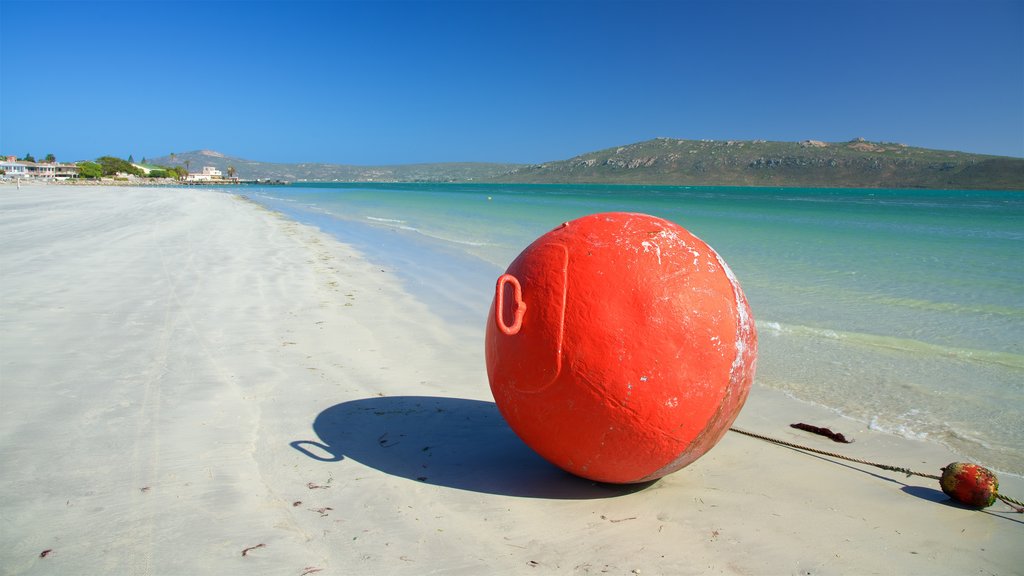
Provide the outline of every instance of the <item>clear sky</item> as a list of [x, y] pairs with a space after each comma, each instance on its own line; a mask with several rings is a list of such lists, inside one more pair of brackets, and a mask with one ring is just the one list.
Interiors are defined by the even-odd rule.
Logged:
[[0, 2], [0, 151], [76, 161], [106, 155], [140, 158], [201, 149], [262, 161], [374, 164], [451, 161], [541, 162], [652, 138], [804, 140], [845, 141], [855, 137], [934, 148], [1024, 157], [1024, 0], [858, 0], [614, 2], [589, 1], [355, 2]]

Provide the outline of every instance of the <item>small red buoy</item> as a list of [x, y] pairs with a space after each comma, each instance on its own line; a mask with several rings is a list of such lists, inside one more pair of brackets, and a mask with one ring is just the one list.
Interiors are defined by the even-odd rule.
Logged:
[[748, 395], [755, 371], [757, 344], [756, 328], [746, 298], [729, 268], [712, 248], [677, 224], [652, 216], [632, 213], [602, 213], [571, 221], [543, 235], [526, 248], [499, 278], [486, 329], [486, 360], [491, 389], [500, 412], [521, 439], [547, 460], [576, 475], [601, 482], [632, 483], [654, 480], [684, 467], [712, 448], [731, 426]]
[[975, 464], [956, 462], [948, 465], [942, 469], [942, 474], [940, 478], [940, 485], [943, 492], [952, 498], [966, 505], [979, 508], [984, 508], [990, 506], [995, 502], [998, 492], [998, 480], [994, 473], [983, 467]]

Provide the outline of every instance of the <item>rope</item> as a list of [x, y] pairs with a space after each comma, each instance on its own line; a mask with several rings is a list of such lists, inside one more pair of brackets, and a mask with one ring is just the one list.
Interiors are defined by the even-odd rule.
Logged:
[[[908, 476], [916, 476], [938, 480], [941, 480], [941, 476], [917, 472], [906, 468], [877, 463], [850, 457], [841, 454], [820, 450], [746, 431], [732, 426], [730, 430], [734, 432], [771, 443], [787, 447], [843, 460], [875, 467], [885, 470], [903, 473]], [[1013, 507], [1019, 513], [1024, 513], [1024, 503], [1010, 497], [997, 493], [995, 497]]]
[[729, 429], [734, 432], [776, 444], [800, 450], [857, 463], [868, 465], [890, 471], [903, 473], [908, 476], [917, 476], [939, 480], [942, 478], [937, 475], [927, 474], [913, 471], [907, 468], [887, 465], [854, 458], [835, 453], [820, 450], [784, 441], [750, 432], [733, 427]]
[[1024, 502], [1022, 502], [1013, 498], [997, 493], [996, 497], [1012, 507], [1014, 507], [1018, 513], [1024, 513]]

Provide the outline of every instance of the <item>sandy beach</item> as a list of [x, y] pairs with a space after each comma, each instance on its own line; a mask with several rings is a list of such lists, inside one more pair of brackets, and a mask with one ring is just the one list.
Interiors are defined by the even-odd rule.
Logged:
[[[444, 322], [400, 283], [399, 276], [317, 229], [288, 220], [238, 196], [209, 189], [4, 185], [0, 189], [0, 568], [3, 574], [745, 574], [1020, 574], [1024, 561], [1024, 517], [1001, 503], [981, 512], [952, 504], [934, 481], [799, 452], [733, 433], [693, 465], [648, 486], [610, 487], [569, 476], [540, 459], [511, 433], [492, 402], [483, 361], [484, 310], [460, 325]], [[744, 429], [821, 449], [933, 474], [958, 457], [937, 444], [894, 437], [756, 385], [735, 425]], [[829, 427], [857, 440], [843, 445], [788, 427], [796, 421]], [[1024, 498], [1024, 478], [1001, 475], [1001, 493]]]

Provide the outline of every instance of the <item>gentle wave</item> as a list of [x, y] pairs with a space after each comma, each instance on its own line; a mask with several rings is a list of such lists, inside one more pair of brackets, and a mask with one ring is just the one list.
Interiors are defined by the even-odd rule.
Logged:
[[757, 321], [758, 330], [763, 333], [784, 334], [791, 334], [808, 337], [835, 340], [862, 346], [892, 350], [921, 355], [930, 355], [959, 360], [1000, 365], [1015, 369], [1024, 370], [1024, 355], [1005, 352], [952, 347], [929, 343], [911, 339], [865, 333], [843, 331], [798, 325], [792, 325], [769, 321]]
[[868, 424], [868, 429], [898, 436], [910, 439], [921, 440], [925, 440], [929, 438], [929, 432], [919, 432], [914, 428], [905, 424], [892, 424], [886, 425], [880, 423], [879, 418], [876, 416], [871, 418]]
[[1020, 477], [1024, 475], [1019, 467], [1013, 463], [1018, 461], [1012, 451], [1000, 446], [995, 446], [975, 435], [964, 431], [946, 421], [940, 424], [926, 422], [924, 419], [916, 420], [913, 414], [901, 417], [911, 417], [908, 422], [881, 423], [879, 417], [872, 417], [868, 423], [868, 429], [914, 440], [936, 442], [956, 453], [971, 459], [971, 455], [981, 453], [986, 455], [986, 466], [998, 474], [1007, 474]]
[[378, 224], [392, 227], [401, 230], [448, 243], [474, 247], [491, 246], [491, 243], [454, 238], [435, 232], [408, 225], [406, 220], [370, 216], [366, 216], [365, 218]]
[[767, 289], [789, 294], [804, 294], [817, 299], [826, 293], [832, 301], [842, 301], [848, 303], [866, 303], [899, 308], [951, 314], [983, 314], [1024, 319], [1024, 307], [989, 304], [975, 302], [965, 303], [896, 296], [833, 285], [826, 288], [818, 285], [799, 285], [791, 282], [771, 281], [760, 278], [755, 282], [758, 288]]
[[865, 298], [880, 304], [923, 310], [952, 313], [965, 313], [984, 314], [1024, 318], [1024, 309], [1015, 307], [980, 304], [966, 304], [935, 301], [903, 297], [895, 297], [883, 295], [865, 295]]
[[493, 245], [492, 243], [477, 241], [473, 241], [461, 239], [454, 239], [440, 234], [427, 232], [420, 230], [416, 230], [416, 232], [428, 237], [446, 242], [460, 245], [476, 247], [489, 246]]

